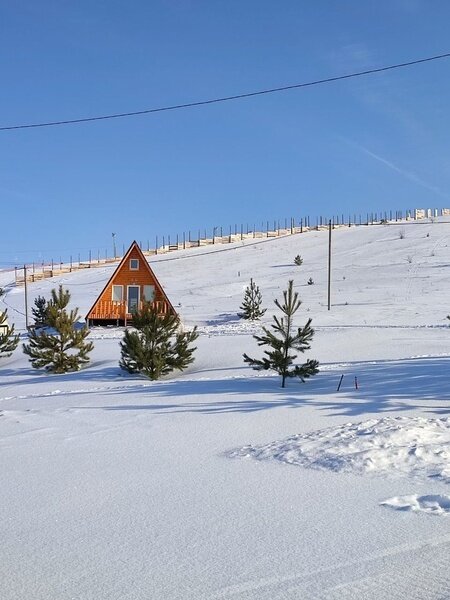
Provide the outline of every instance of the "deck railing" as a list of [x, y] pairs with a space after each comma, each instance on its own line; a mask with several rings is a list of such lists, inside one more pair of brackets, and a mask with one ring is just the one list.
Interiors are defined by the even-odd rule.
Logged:
[[[112, 301], [100, 300], [95, 306], [93, 310], [89, 315], [89, 320], [94, 320], [98, 319], [107, 320], [131, 321], [133, 317], [133, 312], [128, 309], [128, 303], [125, 301], [120, 302], [116, 301]], [[152, 306], [157, 309], [158, 314], [163, 315], [169, 312], [168, 304], [163, 300], [159, 300], [152, 303]], [[143, 303], [142, 301], [138, 303], [138, 309], [142, 308]]]

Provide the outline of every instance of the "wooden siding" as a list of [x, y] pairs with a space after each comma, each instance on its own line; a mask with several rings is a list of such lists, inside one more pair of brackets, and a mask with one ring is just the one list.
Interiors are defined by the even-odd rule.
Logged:
[[[139, 304], [141, 308], [144, 297], [144, 286], [154, 286], [155, 291], [153, 304], [158, 310], [162, 314], [170, 313], [175, 314], [174, 310], [164, 293], [156, 277], [152, 275], [151, 269], [139, 248], [134, 243], [105, 287], [87, 316], [87, 320], [92, 321], [106, 320], [127, 321], [132, 321], [132, 314], [128, 311], [127, 300], [127, 294], [128, 286], [138, 286], [140, 291]], [[123, 302], [113, 301], [113, 286], [122, 286], [123, 290]], [[139, 261], [139, 269], [130, 269], [130, 260], [135, 259]]]

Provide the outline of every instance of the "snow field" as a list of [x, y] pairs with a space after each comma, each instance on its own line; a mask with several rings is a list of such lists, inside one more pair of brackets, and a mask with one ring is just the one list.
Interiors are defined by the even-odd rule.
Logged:
[[[0, 598], [10, 600], [126, 599], [196, 600], [385, 599], [441, 600], [450, 596], [450, 533], [445, 515], [448, 511], [448, 408], [450, 399], [448, 306], [449, 222], [336, 229], [333, 233], [332, 311], [326, 308], [326, 232], [316, 232], [254, 244], [249, 242], [202, 256], [203, 249], [152, 259], [152, 266], [187, 326], [199, 325], [196, 360], [186, 372], [158, 383], [122, 373], [118, 367], [120, 331], [99, 328], [90, 332], [95, 345], [90, 366], [80, 372], [55, 377], [33, 370], [20, 350], [0, 362], [0, 457], [3, 483], [0, 487]], [[303, 302], [297, 317], [300, 326], [311, 315], [316, 333], [309, 356], [321, 361], [321, 373], [303, 385], [293, 381], [282, 391], [277, 375], [254, 372], [242, 363], [242, 352], [258, 355], [252, 335], [260, 325], [245, 324], [235, 318], [250, 276], [259, 286], [268, 310], [261, 323], [270, 324], [274, 301], [292, 278]], [[72, 304], [84, 315], [113, 271], [103, 267], [31, 284], [29, 301], [62, 283], [72, 293]], [[293, 460], [304, 460], [297, 448], [306, 443], [310, 461], [331, 455], [330, 468], [294, 468], [278, 460], [228, 460], [227, 453], [235, 447], [270, 448], [270, 440], [278, 440], [281, 458], [289, 438]], [[10, 318], [23, 333], [23, 290], [10, 286], [11, 274], [0, 273], [0, 286], [5, 286]], [[305, 259], [301, 268], [292, 264], [297, 253]], [[340, 393], [335, 390], [342, 373], [344, 377]], [[305, 285], [311, 275], [316, 285]], [[398, 238], [402, 227], [407, 237]]]

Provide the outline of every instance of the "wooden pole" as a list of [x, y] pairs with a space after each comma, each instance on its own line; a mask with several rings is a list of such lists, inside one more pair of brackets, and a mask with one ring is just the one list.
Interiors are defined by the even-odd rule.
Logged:
[[332, 229], [332, 223], [330, 219], [329, 224], [329, 241], [328, 262], [328, 310], [332, 309], [331, 308], [331, 251]]
[[25, 319], [26, 329], [28, 330], [29, 325], [28, 318], [28, 304], [27, 273], [27, 268], [25, 264], [24, 266], [24, 293], [25, 313]]

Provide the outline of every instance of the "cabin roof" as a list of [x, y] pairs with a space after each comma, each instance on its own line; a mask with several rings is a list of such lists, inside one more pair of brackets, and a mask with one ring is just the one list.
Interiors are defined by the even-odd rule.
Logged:
[[125, 264], [133, 250], [137, 251], [138, 256], [142, 261], [143, 266], [148, 272], [171, 311], [176, 315], [177, 314], [172, 304], [166, 294], [154, 272], [136, 241], [133, 241], [129, 248], [107, 282], [91, 307], [87, 313], [86, 318], [87, 319], [109, 286], [114, 280]]

